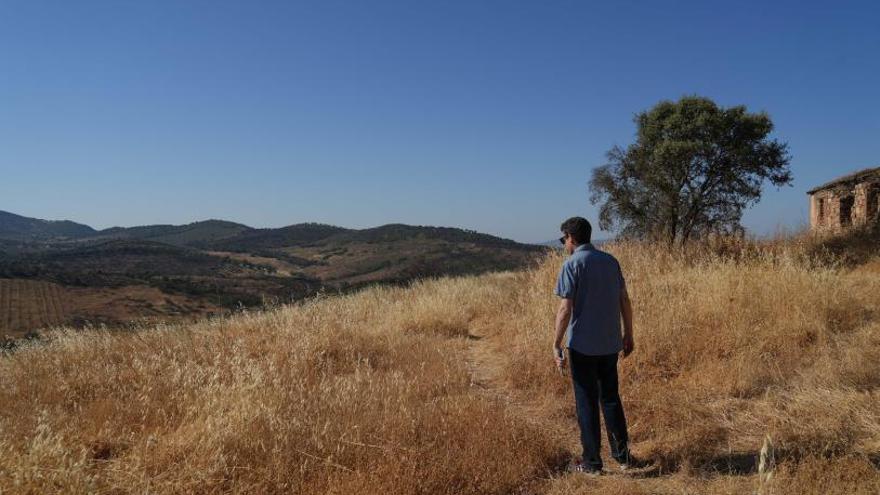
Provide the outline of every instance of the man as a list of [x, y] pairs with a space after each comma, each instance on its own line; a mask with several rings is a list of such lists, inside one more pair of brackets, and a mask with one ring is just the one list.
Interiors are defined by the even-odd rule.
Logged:
[[[562, 235], [560, 239], [570, 257], [564, 262], [558, 278], [555, 294], [562, 298], [557, 314], [554, 350], [557, 366], [561, 369], [564, 364], [563, 341], [567, 331], [569, 335], [566, 345], [569, 349], [570, 365], [584, 459], [573, 467], [576, 471], [600, 475], [603, 465], [600, 455], [600, 430], [599, 403], [601, 405], [612, 455], [624, 471], [634, 466], [635, 460], [630, 456], [626, 422], [622, 403], [618, 391], [617, 359], [622, 350], [624, 358], [634, 350], [631, 304], [619, 263], [612, 255], [597, 249], [590, 243], [592, 227], [586, 219], [574, 216], [561, 224]], [[624, 322], [624, 330], [621, 336], [621, 314]]]

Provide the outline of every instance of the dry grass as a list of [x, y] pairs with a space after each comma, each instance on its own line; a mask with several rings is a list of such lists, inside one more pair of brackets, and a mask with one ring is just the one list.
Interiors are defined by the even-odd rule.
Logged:
[[[551, 255], [527, 272], [424, 281], [407, 288], [373, 288], [348, 296], [323, 298], [272, 311], [126, 333], [56, 331], [48, 342], [30, 345], [0, 359], [0, 493], [507, 493], [524, 491], [557, 494], [600, 488], [607, 493], [755, 493], [816, 493], [878, 493], [880, 480], [876, 466], [880, 443], [880, 282], [876, 272], [814, 262], [806, 243], [780, 241], [770, 245], [723, 243], [674, 252], [658, 247], [619, 243], [608, 248], [621, 260], [635, 305], [637, 351], [621, 364], [622, 388], [636, 453], [657, 460], [663, 471], [650, 478], [608, 476], [595, 480], [559, 473], [557, 468], [577, 447], [569, 382], [554, 371], [549, 350], [556, 299], [550, 294], [562, 256]], [[755, 472], [754, 459], [769, 433], [778, 465], [763, 485]], [[481, 367], [481, 383], [475, 385], [473, 367]]]
[[[876, 463], [880, 445], [880, 286], [880, 277], [858, 270], [817, 266], [808, 256], [811, 246], [800, 242], [767, 245], [747, 244], [731, 249], [713, 246], [673, 252], [654, 246], [617, 244], [609, 248], [621, 261], [634, 300], [637, 352], [621, 364], [622, 387], [636, 452], [659, 461], [664, 470], [688, 475], [680, 484], [656, 480], [639, 484], [643, 492], [624, 487], [622, 493], [743, 493], [742, 485], [755, 488], [756, 476], [730, 477], [723, 474], [750, 474], [766, 433], [774, 439], [785, 474], [771, 482], [778, 493], [803, 493], [813, 489], [814, 482], [803, 481], [803, 491], [794, 488], [814, 464], [837, 469], [842, 455], [861, 466]], [[541, 401], [549, 419], [570, 417], [568, 386], [546, 367], [547, 327], [556, 302], [537, 293], [552, 285], [562, 258], [554, 256], [538, 269], [517, 275], [516, 285], [527, 289], [508, 327], [499, 327], [498, 340], [512, 341], [519, 352], [508, 353], [506, 376], [508, 385], [532, 401]], [[873, 468], [856, 470], [858, 481], [866, 487], [862, 493], [875, 493], [880, 486], [880, 474]], [[829, 479], [848, 475], [829, 471]], [[696, 477], [700, 488], [689, 488]], [[603, 480], [602, 486], [618, 483]]]

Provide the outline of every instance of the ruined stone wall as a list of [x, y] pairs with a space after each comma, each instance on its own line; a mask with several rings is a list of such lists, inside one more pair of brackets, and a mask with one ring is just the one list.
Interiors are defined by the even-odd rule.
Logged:
[[854, 189], [854, 203], [851, 216], [853, 226], [854, 225], [862, 225], [866, 223], [868, 216], [868, 184], [864, 183], [856, 185]]
[[810, 196], [810, 225], [812, 230], [837, 232], [847, 227], [863, 225], [880, 217], [880, 183], [874, 182], [862, 182], [850, 187], [840, 187], [817, 191]]
[[823, 223], [824, 228], [834, 231], [838, 231], [842, 229], [841, 218], [841, 196], [830, 192], [825, 195], [828, 200], [827, 213]]
[[831, 191], [830, 190], [818, 191], [811, 195], [810, 220], [810, 225], [813, 230], [835, 230], [840, 229], [840, 198]]
[[809, 225], [812, 230], [815, 230], [818, 226], [819, 222], [818, 213], [818, 201], [815, 193], [809, 195]]

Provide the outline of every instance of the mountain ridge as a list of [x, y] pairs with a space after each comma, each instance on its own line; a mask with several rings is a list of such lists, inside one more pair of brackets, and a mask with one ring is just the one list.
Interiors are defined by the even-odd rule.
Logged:
[[68, 220], [49, 220], [27, 217], [6, 211], [0, 210], [0, 238], [8, 240], [23, 241], [31, 240], [35, 241], [84, 237], [93, 234], [98, 231], [87, 225], [78, 223]]
[[347, 292], [375, 284], [404, 284], [418, 279], [519, 269], [532, 265], [545, 248], [460, 228], [389, 224], [363, 229], [352, 229], [313, 222], [294, 224], [278, 228], [253, 228], [243, 224], [215, 219], [180, 225], [159, 224], [98, 230], [70, 221], [53, 222], [7, 213], [0, 224], [0, 338], [5, 334], [19, 335], [49, 324], [122, 324], [145, 317], [157, 320], [204, 316], [271, 304], [297, 301], [324, 292]]
[[[51, 241], [130, 239], [150, 240], [175, 245], [210, 249], [222, 247], [223, 243], [253, 242], [265, 247], [280, 247], [290, 244], [278, 244], [282, 241], [291, 241], [295, 244], [314, 242], [337, 236], [341, 240], [391, 241], [405, 237], [409, 234], [431, 234], [435, 237], [446, 240], [452, 238], [459, 240], [467, 239], [488, 242], [500, 242], [507, 245], [532, 245], [505, 238], [458, 227], [392, 223], [360, 229], [349, 228], [317, 222], [302, 222], [279, 227], [260, 228], [221, 219], [207, 219], [184, 224], [151, 224], [126, 227], [116, 226], [99, 230], [87, 225], [68, 220], [49, 220], [34, 218], [0, 210], [0, 240], [17, 241]], [[305, 238], [296, 238], [289, 234], [303, 234]]]

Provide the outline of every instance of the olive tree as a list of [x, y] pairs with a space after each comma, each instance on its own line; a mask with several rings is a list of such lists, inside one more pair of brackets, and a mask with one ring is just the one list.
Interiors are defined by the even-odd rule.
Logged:
[[720, 107], [707, 97], [687, 96], [676, 102], [663, 101], [634, 117], [637, 129], [636, 141], [625, 148], [616, 146], [607, 152], [607, 163], [593, 170], [589, 184], [591, 203], [600, 204], [599, 225], [604, 230], [615, 231], [626, 237], [664, 239], [671, 244], [682, 243], [709, 233], [734, 233], [742, 231], [741, 220], [744, 209], [759, 201], [765, 179], [777, 187], [792, 183], [788, 145], [769, 137], [773, 129], [772, 121], [766, 113], [749, 113], [744, 106]]

